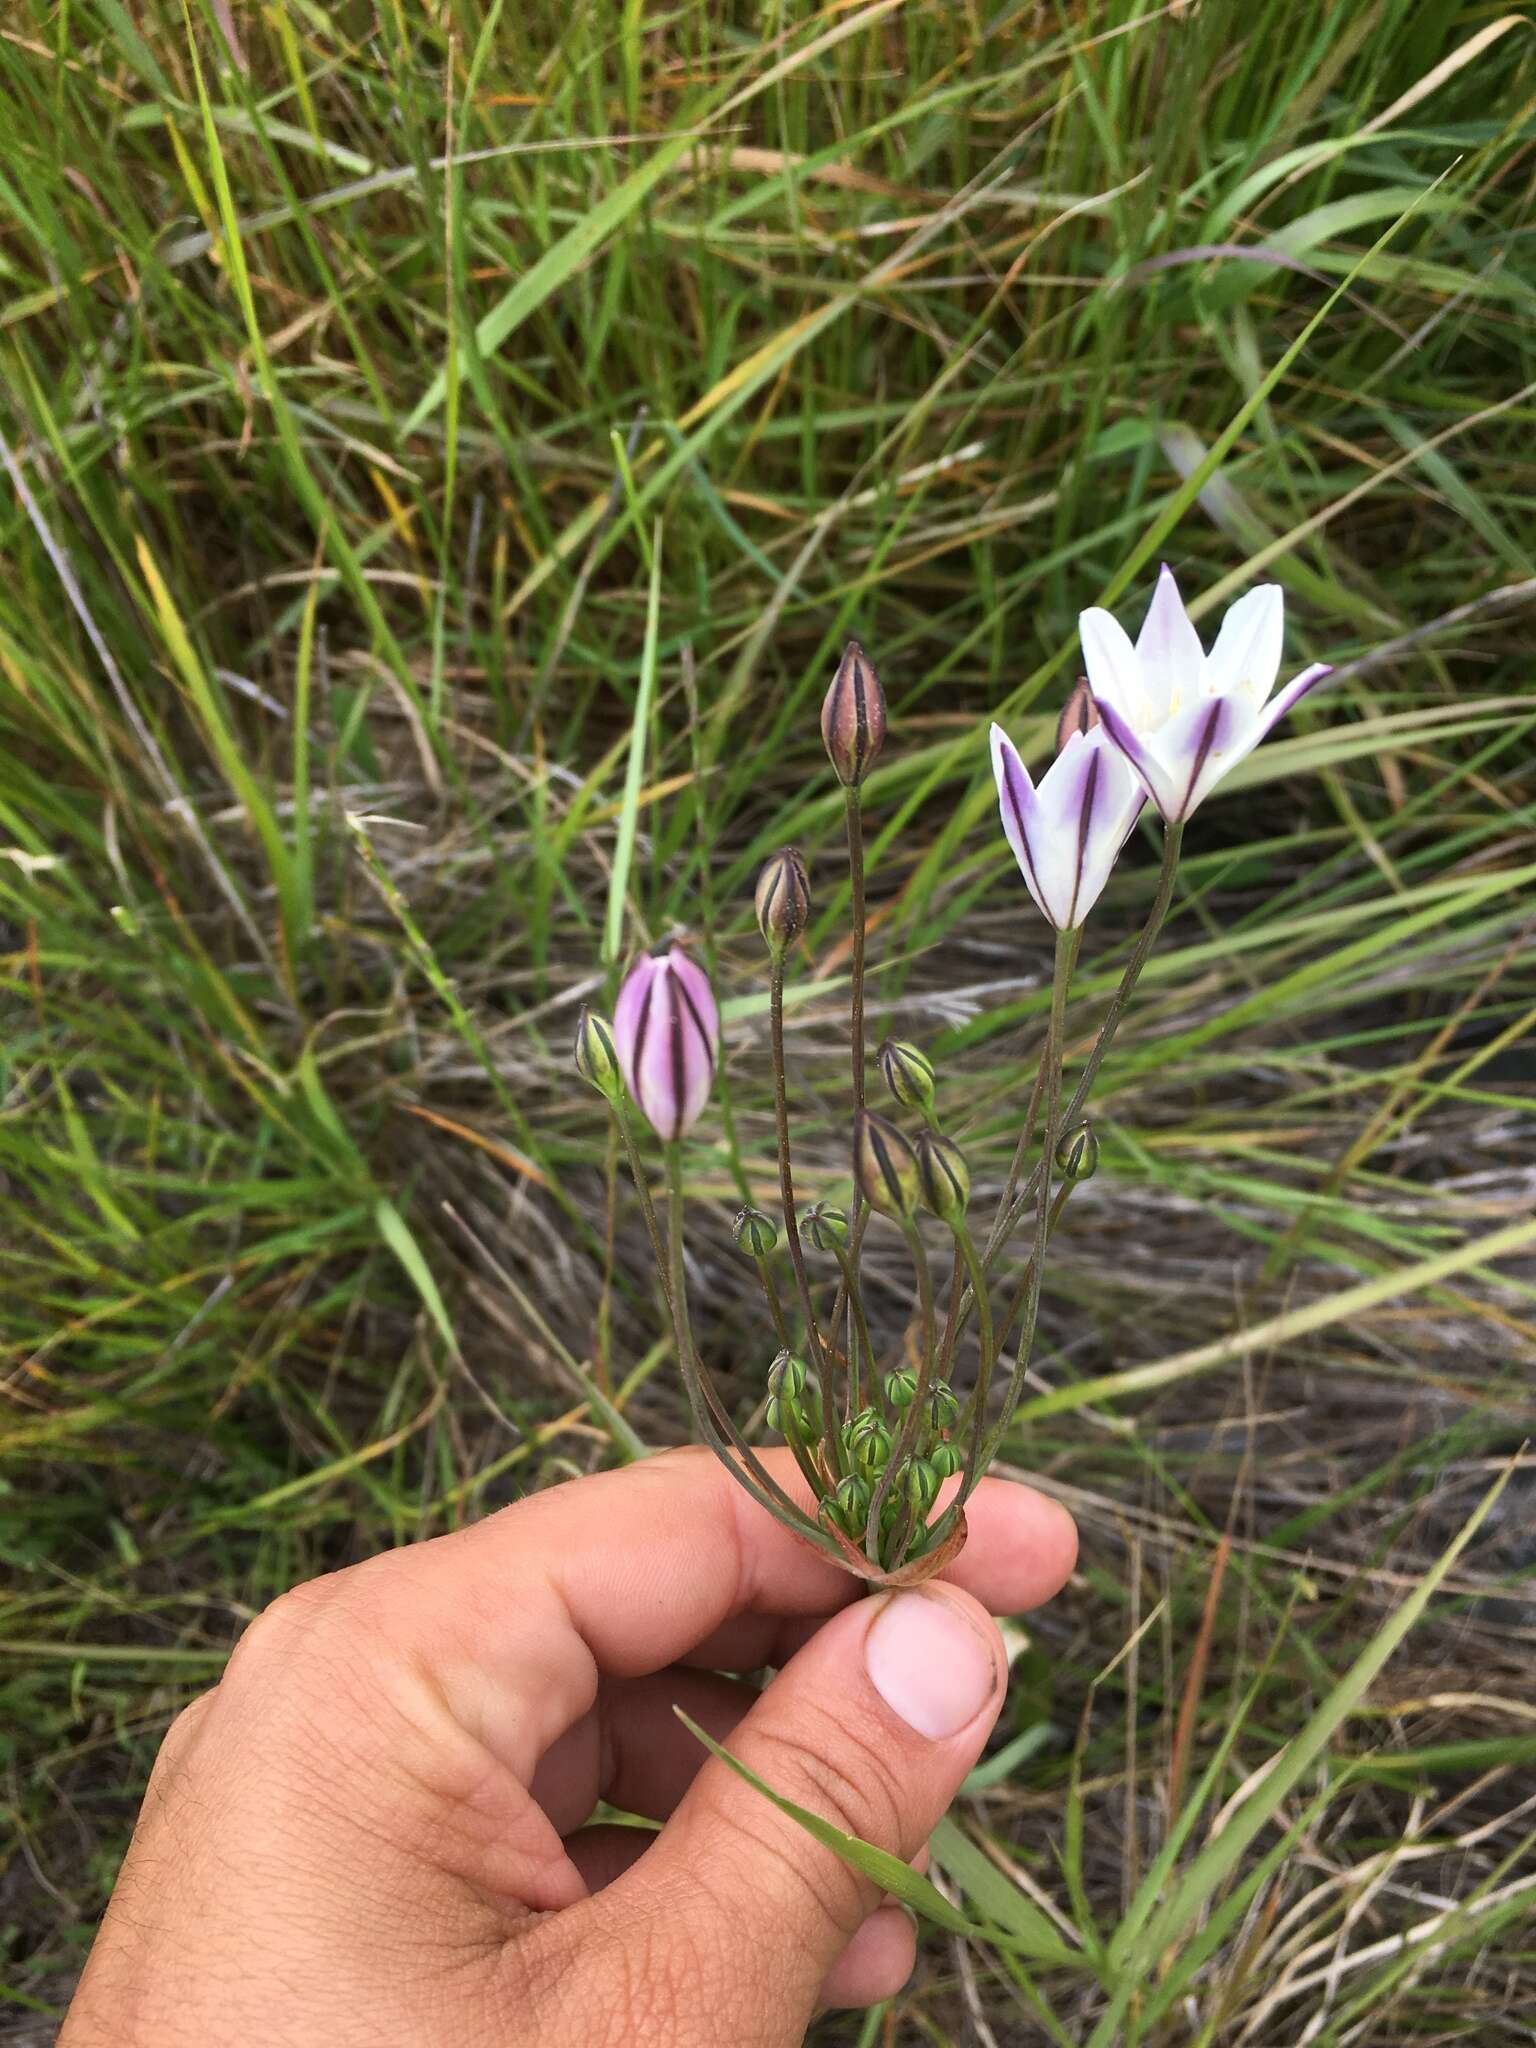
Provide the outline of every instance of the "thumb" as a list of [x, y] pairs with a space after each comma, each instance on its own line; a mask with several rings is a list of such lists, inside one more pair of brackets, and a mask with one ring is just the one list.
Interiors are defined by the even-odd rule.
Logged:
[[[782, 1670], [730, 1738], [731, 1752], [786, 1798], [906, 1861], [918, 1854], [983, 1747], [1005, 1695], [1007, 1660], [997, 1627], [976, 1600], [950, 1585], [932, 1585], [858, 1601], [832, 1618]], [[692, 1953], [668, 1958], [684, 1980], [709, 1983], [727, 2011], [716, 2010], [716, 2039], [740, 2043], [799, 2042], [828, 1971], [881, 1898], [880, 1891], [721, 1762], [710, 1757], [640, 1868], [630, 1874], [666, 1914], [656, 1938]]]

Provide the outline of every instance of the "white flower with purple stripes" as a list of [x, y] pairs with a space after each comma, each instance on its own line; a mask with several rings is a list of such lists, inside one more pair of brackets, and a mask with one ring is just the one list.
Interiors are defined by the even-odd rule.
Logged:
[[675, 944], [660, 955], [643, 955], [631, 970], [621, 990], [614, 1015], [613, 1037], [620, 1068], [631, 1096], [663, 1141], [672, 1142], [684, 1136], [702, 1111], [713, 1083], [719, 1037], [719, 1016], [707, 976], [682, 948]]
[[1207, 655], [1185, 609], [1171, 571], [1164, 565], [1135, 646], [1112, 615], [1096, 607], [1080, 615], [1082, 649], [1090, 686], [1109, 736], [1132, 764], [1164, 819], [1181, 824], [1218, 783], [1329, 670], [1327, 664], [1310, 665], [1271, 698], [1283, 651], [1283, 592], [1278, 585], [1257, 586], [1228, 608], [1211, 651]]
[[991, 754], [1004, 830], [1034, 902], [1059, 932], [1078, 928], [1101, 893], [1115, 861], [1146, 800], [1139, 781], [1100, 724], [1066, 732], [1056, 758], [1036, 787], [1012, 742], [995, 723], [991, 728]]

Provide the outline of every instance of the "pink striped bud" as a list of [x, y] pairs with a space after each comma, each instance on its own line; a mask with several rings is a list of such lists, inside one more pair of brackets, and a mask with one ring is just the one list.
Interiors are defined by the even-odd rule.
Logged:
[[718, 1012], [706, 975], [680, 946], [673, 944], [663, 955], [643, 955], [631, 970], [621, 990], [614, 1016], [613, 1035], [619, 1063], [631, 1096], [661, 1138], [668, 1143], [681, 1138], [695, 1122], [707, 1101], [714, 1075], [719, 1038]]

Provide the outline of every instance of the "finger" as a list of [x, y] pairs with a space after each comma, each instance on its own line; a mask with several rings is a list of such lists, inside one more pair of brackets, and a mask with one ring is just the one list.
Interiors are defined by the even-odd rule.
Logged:
[[[836, 1565], [758, 1508], [710, 1453], [692, 1450], [662, 1455], [540, 1494], [471, 1528], [382, 1558], [309, 1589], [305, 1631], [321, 1633], [326, 1658], [335, 1657], [334, 1630], [313, 1611], [327, 1600], [359, 1625], [352, 1630], [374, 1660], [386, 1649], [400, 1671], [429, 1674], [433, 1701], [525, 1786], [551, 1743], [594, 1704], [600, 1672], [632, 1677], [675, 1663], [734, 1614], [761, 1610], [806, 1617], [832, 1610], [858, 1590]], [[1033, 1542], [1005, 1512], [1001, 1545], [1012, 1562], [988, 1582], [989, 1593], [1004, 1609], [1022, 1603], [1041, 1582]], [[1026, 1529], [1044, 1530], [1058, 1565], [1066, 1555], [1066, 1519], [1044, 1504], [1023, 1510]]]
[[816, 2001], [820, 2007], [863, 2007], [896, 1997], [910, 1978], [916, 1962], [917, 1938], [912, 1916], [899, 1905], [889, 1904], [877, 1908], [859, 1929], [825, 1977]]
[[[904, 1860], [916, 1855], [982, 1749], [1003, 1698], [1007, 1660], [995, 1625], [971, 1596], [955, 1588], [936, 1586], [866, 1600], [834, 1617], [782, 1671], [735, 1733], [732, 1753], [786, 1798]], [[651, 1937], [667, 1956], [666, 1969], [697, 1968], [723, 1990], [733, 2009], [719, 2018], [721, 2040], [798, 2039], [825, 1979], [852, 1936], [880, 1902], [879, 1889], [813, 1838], [725, 1764], [713, 1758], [701, 1771], [647, 1859], [603, 1895], [614, 1910], [640, 1919], [668, 1903]], [[777, 2031], [762, 2024], [771, 2010]]]
[[[816, 2002], [821, 2008], [866, 2006], [896, 1996], [911, 1975], [916, 1959], [916, 1932], [911, 1915], [897, 1904], [881, 1904], [861, 1925], [823, 1980]], [[590, 1892], [599, 1892], [630, 1870], [658, 1838], [647, 1829], [610, 1824], [599, 1824], [584, 1828], [568, 1838], [567, 1849]]]
[[634, 1680], [603, 1680], [594, 1707], [561, 1735], [536, 1766], [530, 1791], [559, 1834], [568, 1835], [586, 1820], [600, 1799], [626, 1812], [657, 1820], [667, 1819], [691, 1783], [706, 1753], [675, 1714], [679, 1706], [718, 1740], [725, 1743], [759, 1696], [756, 1688], [707, 1672], [676, 1668]]
[[600, 1823], [579, 1829], [565, 1839], [567, 1852], [590, 1892], [600, 1891], [630, 1869], [656, 1840], [656, 1835], [649, 1829], [610, 1823]]
[[[1077, 1532], [1071, 1515], [1056, 1502], [1031, 1488], [1012, 1481], [989, 1478], [980, 1483], [966, 1508], [969, 1533], [968, 1543], [941, 1577], [967, 1591], [993, 1614], [1016, 1614], [1042, 1605], [1061, 1591], [1076, 1564]], [[711, 1669], [745, 1671], [781, 1665], [809, 1639], [819, 1621], [816, 1617], [755, 1612], [733, 1616], [687, 1655], [686, 1661]], [[829, 1613], [863, 1591], [845, 1573], [836, 1574], [843, 1584], [829, 1588]], [[939, 1506], [945, 1506], [959, 1483], [951, 1480], [941, 1492]]]

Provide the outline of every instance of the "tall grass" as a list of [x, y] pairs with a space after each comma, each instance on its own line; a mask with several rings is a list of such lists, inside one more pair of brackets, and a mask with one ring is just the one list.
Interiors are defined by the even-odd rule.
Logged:
[[[899, 2006], [827, 2039], [1336, 2043], [1519, 2039], [1529, 1974], [1532, 1488], [1526, 1459], [1409, 1634], [1237, 1854], [1219, 1852], [1253, 1776], [1306, 1726], [1520, 1445], [1532, 1415], [1533, 492], [1532, 38], [1526, 18], [1443, 0], [1062, 4], [354, 4], [234, 10], [162, 0], [22, 0], [0, 27], [0, 551], [0, 1235], [5, 1269], [0, 1618], [0, 2035], [49, 2039], [166, 1719], [276, 1590], [685, 1430], [643, 1241], [565, 1052], [578, 1001], [611, 984], [625, 946], [677, 927], [708, 937], [728, 994], [730, 1123], [692, 1148], [709, 1346], [747, 1411], [769, 1352], [723, 1222], [738, 1185], [768, 1172], [765, 1021], [746, 891], [770, 845], [833, 843], [841, 818], [814, 721], [834, 650], [855, 630], [881, 663], [897, 736], [871, 787], [876, 1004], [963, 1081], [977, 1182], [1000, 1177], [1049, 957], [988, 812], [985, 718], [1039, 749], [1070, 673], [1078, 608], [1135, 602], [1161, 552], [1210, 613], [1261, 575], [1286, 585], [1293, 654], [1341, 671], [1196, 821], [1173, 921], [1102, 1085], [1104, 1168], [1074, 1205], [1043, 1308], [1041, 1372], [1010, 1450], [1086, 1524], [1079, 1582], [1021, 1641], [1010, 1726], [938, 1845], [940, 1881], [992, 1926], [1027, 1900], [1071, 1949], [1122, 1961], [1161, 1931], [1145, 1973], [1028, 1970], [1004, 1947], [936, 1945]], [[792, 1019], [792, 1058], [826, 1105], [825, 1191], [842, 1178], [844, 904], [825, 888]], [[1153, 878], [1131, 857], [1089, 933], [1087, 989], [1107, 995]], [[1192, 1906], [1184, 1934], [1132, 1910], [1149, 1870]]]

